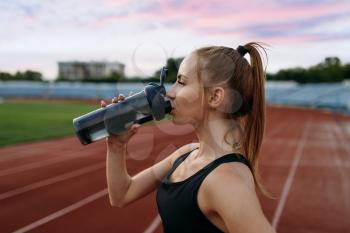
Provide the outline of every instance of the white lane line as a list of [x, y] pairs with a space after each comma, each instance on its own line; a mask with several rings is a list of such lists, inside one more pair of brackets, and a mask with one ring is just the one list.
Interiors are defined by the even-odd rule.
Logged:
[[105, 162], [100, 162], [100, 163], [82, 168], [75, 171], [66, 173], [50, 178], [33, 183], [16, 189], [11, 190], [7, 192], [0, 194], [0, 200], [1, 200], [21, 194], [28, 191], [43, 187], [44, 186], [52, 184], [72, 178], [88, 173], [98, 170], [105, 167]]
[[[264, 139], [264, 143], [267, 144], [281, 145], [296, 146], [300, 143], [300, 139], [298, 140], [278, 139]], [[309, 139], [308, 142], [308, 146], [313, 147], [319, 148], [321, 149], [325, 148], [325, 149], [329, 148], [328, 144], [328, 140], [330, 139], [325, 140], [325, 139], [320, 140], [316, 139]], [[343, 148], [346, 150], [347, 150], [347, 146], [345, 142], [344, 144], [339, 144], [338, 147]], [[349, 153], [350, 155], [350, 151], [349, 149]]]
[[[342, 169], [349, 169], [350, 167], [350, 161], [343, 161], [343, 162], [339, 164], [337, 161], [333, 160], [331, 161], [306, 161], [301, 164], [298, 165], [298, 167], [311, 168], [327, 168], [338, 167]], [[270, 168], [271, 167], [276, 167], [281, 168], [286, 167], [290, 167], [290, 161], [285, 160], [281, 160], [279, 161], [274, 161], [263, 163], [259, 163], [259, 165]], [[329, 145], [331, 145], [330, 142]]]
[[[0, 150], [0, 154], [4, 154], [0, 156], [0, 162], [15, 160], [22, 158], [26, 158], [33, 157], [39, 155], [47, 154], [48, 152], [49, 151], [44, 151], [39, 148], [44, 147], [49, 147], [50, 151], [60, 151], [62, 147], [62, 142], [57, 142], [55, 146], [51, 144], [49, 145], [45, 144], [39, 145], [42, 143], [38, 142], [41, 143], [38, 145], [30, 144], [23, 146], [25, 145], [17, 145], [11, 146], [9, 147], [11, 148], [1, 148]], [[26, 154], [22, 154], [23, 151], [26, 151]], [[45, 152], [43, 153], [38, 153], [38, 151]], [[17, 148], [13, 149], [11, 147], [16, 147]], [[64, 151], [68, 153], [71, 151]], [[20, 153], [17, 152], [22, 152]]]
[[91, 195], [84, 199], [60, 210], [49, 215], [32, 223], [17, 230], [13, 232], [15, 233], [23, 233], [31, 230], [49, 222], [60, 217], [73, 211], [98, 199], [104, 196], [108, 193], [107, 189], [104, 189], [100, 191], [92, 195]]
[[[338, 149], [342, 144], [346, 145], [346, 138], [344, 141], [344, 136], [346, 136], [342, 130], [340, 125], [336, 123], [333, 127], [329, 127], [329, 131], [332, 132], [333, 136], [329, 135], [332, 148], [334, 151], [334, 157], [338, 167], [337, 172], [340, 173], [341, 179], [341, 187], [342, 193], [344, 197], [346, 210], [350, 210], [350, 199], [348, 194], [350, 189], [349, 182], [349, 177], [348, 177], [346, 172], [346, 168], [344, 169], [343, 165], [347, 163], [349, 163], [349, 161], [348, 157], [344, 158], [343, 159], [338, 150]], [[346, 155], [350, 155], [349, 151], [347, 151]], [[335, 195], [340, 195], [340, 192]]]
[[152, 233], [157, 229], [161, 222], [161, 219], [159, 215], [158, 214], [154, 220], [153, 220], [149, 226], [143, 233]]
[[303, 150], [309, 131], [310, 124], [308, 122], [304, 128], [302, 136], [299, 144], [298, 145], [297, 150], [294, 156], [292, 164], [290, 169], [285, 183], [283, 187], [281, 197], [280, 199], [273, 218], [272, 223], [273, 228], [276, 230], [282, 213], [284, 207], [291, 187], [295, 176], [296, 170], [300, 161], [301, 157], [303, 153]]
[[346, 150], [348, 155], [350, 155], [350, 153], [349, 140], [348, 140], [346, 135], [347, 133], [344, 129], [340, 122], [336, 122], [335, 125], [336, 126], [332, 128], [335, 129], [336, 133], [340, 136], [342, 140], [341, 141], [343, 142], [339, 143], [345, 150]]
[[266, 133], [266, 139], [271, 139], [278, 133], [287, 126], [291, 127], [290, 126], [290, 122], [288, 121], [284, 122], [279, 124], [281, 125], [279, 125], [268, 133], [267, 135]]
[[[26, 171], [33, 169], [42, 167], [62, 162], [69, 160], [75, 159], [81, 157], [89, 157], [95, 155], [93, 154], [86, 154], [82, 153], [84, 154], [73, 155], [65, 156], [61, 156], [56, 158], [50, 159], [43, 161], [34, 162], [22, 165], [16, 167], [3, 170], [0, 170], [0, 177], [8, 175], [10, 175], [21, 172]], [[128, 157], [125, 159], [130, 160], [135, 160], [132, 158]]]
[[81, 157], [87, 157], [92, 155], [83, 154], [79, 154], [77, 155], [73, 155], [61, 157], [57, 157], [52, 159], [50, 159], [43, 161], [33, 162], [28, 164], [22, 165], [12, 168], [7, 169], [0, 171], [0, 177], [17, 173], [45, 166], [54, 164]]

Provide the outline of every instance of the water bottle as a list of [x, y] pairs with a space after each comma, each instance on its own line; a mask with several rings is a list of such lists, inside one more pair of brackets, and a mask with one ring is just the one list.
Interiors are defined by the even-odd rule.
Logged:
[[167, 75], [167, 69], [163, 67], [160, 74], [160, 84], [150, 83], [141, 91], [131, 96], [127, 97], [122, 101], [118, 103], [114, 103], [81, 116], [73, 119], [73, 124], [75, 132], [82, 144], [86, 145], [106, 137], [113, 133], [115, 135], [122, 134], [127, 131], [129, 126], [136, 123], [141, 124], [153, 120], [160, 120], [164, 118], [165, 114], [170, 113], [172, 108], [169, 98], [165, 97], [166, 91], [164, 85], [164, 81]]

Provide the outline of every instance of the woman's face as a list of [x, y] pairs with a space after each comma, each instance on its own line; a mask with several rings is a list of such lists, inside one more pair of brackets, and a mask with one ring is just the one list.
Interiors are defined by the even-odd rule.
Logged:
[[185, 58], [180, 65], [177, 77], [177, 81], [173, 85], [167, 93], [167, 95], [171, 100], [173, 108], [174, 108], [170, 114], [173, 116], [172, 121], [176, 124], [198, 124], [202, 119], [202, 112], [203, 110], [201, 104], [201, 86], [197, 79], [196, 64], [196, 56], [193, 54], [191, 54]]

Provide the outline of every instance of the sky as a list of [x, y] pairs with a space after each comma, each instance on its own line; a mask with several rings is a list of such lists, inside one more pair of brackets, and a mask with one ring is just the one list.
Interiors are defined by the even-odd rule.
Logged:
[[264, 42], [267, 46], [268, 62], [265, 58], [267, 72], [274, 73], [281, 69], [295, 67], [308, 67], [323, 61], [326, 56], [338, 56], [343, 63], [350, 63], [350, 0], [209, 0], [205, 1], [183, 0], [51, 0], [0, 0], [0, 71], [13, 73], [17, 71], [34, 70], [41, 72], [45, 79], [52, 80], [57, 77], [59, 61], [117, 61], [126, 64], [126, 76], [151, 76], [158, 69], [164, 65], [167, 58], [187, 56], [194, 49], [210, 45], [222, 45], [234, 48], [251, 41]]

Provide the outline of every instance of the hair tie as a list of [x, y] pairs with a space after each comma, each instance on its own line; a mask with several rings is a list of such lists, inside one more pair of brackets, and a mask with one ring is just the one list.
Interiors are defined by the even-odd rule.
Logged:
[[239, 52], [242, 57], [249, 51], [243, 46], [239, 45], [236, 50]]

